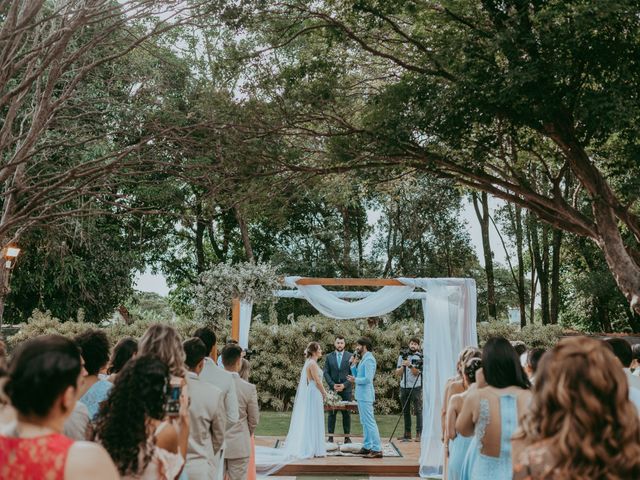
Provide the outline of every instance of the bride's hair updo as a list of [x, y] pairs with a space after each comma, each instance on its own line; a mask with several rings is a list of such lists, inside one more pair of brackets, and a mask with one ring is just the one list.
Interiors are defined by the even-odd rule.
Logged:
[[306, 358], [311, 358], [314, 354], [320, 350], [320, 344], [317, 342], [313, 341], [309, 343], [304, 352]]

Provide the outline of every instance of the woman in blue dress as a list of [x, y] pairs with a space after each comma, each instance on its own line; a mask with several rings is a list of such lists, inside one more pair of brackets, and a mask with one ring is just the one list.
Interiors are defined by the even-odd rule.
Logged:
[[448, 480], [460, 480], [462, 472], [462, 466], [472, 439], [472, 437], [458, 434], [455, 429], [455, 424], [457, 417], [461, 410], [465, 398], [469, 392], [474, 390], [478, 385], [476, 375], [477, 371], [481, 369], [482, 363], [480, 358], [471, 358], [462, 369], [465, 391], [459, 394], [453, 395], [450, 400], [447, 410], [446, 431], [446, 437], [448, 440], [448, 450], [449, 454], [448, 463]]
[[496, 337], [487, 341], [483, 349], [482, 362], [482, 373], [487, 387], [470, 391], [464, 400], [462, 409], [456, 421], [456, 430], [460, 435], [473, 436], [464, 461], [460, 479], [465, 480], [512, 480], [512, 470], [511, 440], [531, 399], [530, 384], [523, 370], [516, 352], [508, 340], [501, 337]]

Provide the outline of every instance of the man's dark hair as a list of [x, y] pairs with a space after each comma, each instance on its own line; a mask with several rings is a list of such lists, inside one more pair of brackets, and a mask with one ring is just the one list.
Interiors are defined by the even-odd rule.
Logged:
[[81, 351], [85, 364], [85, 368], [89, 375], [97, 375], [102, 368], [106, 366], [109, 360], [110, 350], [109, 342], [107, 336], [104, 331], [96, 329], [90, 329], [76, 336], [74, 340]]
[[527, 362], [531, 369], [534, 376], [537, 371], [539, 363], [542, 357], [546, 351], [544, 348], [532, 348], [528, 353]]
[[420, 344], [421, 343], [419, 338], [417, 337], [412, 337], [409, 341], [409, 343], [413, 342], [418, 344], [419, 346]]
[[633, 346], [632, 344], [632, 349], [633, 359], [638, 360], [640, 361], [640, 344], [634, 344]]
[[208, 352], [205, 345], [203, 341], [199, 338], [194, 337], [187, 340], [183, 343], [183, 347], [186, 355], [185, 363], [190, 370], [195, 369], [200, 362], [207, 356]]
[[138, 341], [131, 337], [123, 337], [116, 345], [111, 356], [110, 365], [107, 373], [111, 374], [115, 374], [121, 371], [126, 363], [137, 353], [138, 347]]
[[337, 340], [339, 339], [341, 340], [345, 340], [345, 337], [339, 334], [335, 336], [336, 341]]
[[633, 359], [633, 355], [631, 346], [629, 342], [624, 339], [620, 338], [610, 338], [605, 341], [611, 348], [615, 356], [619, 359], [622, 364], [624, 368], [629, 368]]
[[5, 386], [5, 391], [11, 401], [12, 406], [24, 415], [35, 415], [39, 417], [46, 417], [50, 412], [55, 402], [69, 386], [76, 387], [81, 370], [81, 359], [79, 347], [71, 340], [59, 335], [40, 336], [24, 342], [19, 346], [9, 366], [9, 378]]
[[193, 336], [200, 339], [204, 344], [207, 350], [207, 355], [209, 354], [216, 343], [217, 340], [215, 332], [209, 327], [201, 327], [195, 331]]
[[373, 347], [371, 339], [367, 337], [362, 337], [358, 339], [356, 343], [359, 345], [365, 346], [367, 349], [367, 351], [371, 352], [373, 351]]
[[239, 345], [233, 344], [227, 344], [222, 351], [222, 362], [225, 367], [230, 367], [236, 364], [238, 360], [242, 355], [242, 349]]
[[526, 344], [522, 341], [517, 340], [512, 342], [511, 343], [515, 350], [518, 356], [520, 356], [526, 352], [527, 348]]
[[509, 341], [502, 337], [492, 337], [485, 344], [482, 351], [482, 359], [483, 371], [486, 382], [490, 385], [496, 388], [505, 388], [511, 386], [516, 386], [527, 389], [530, 387], [530, 383], [522, 368], [519, 357], [514, 347]]

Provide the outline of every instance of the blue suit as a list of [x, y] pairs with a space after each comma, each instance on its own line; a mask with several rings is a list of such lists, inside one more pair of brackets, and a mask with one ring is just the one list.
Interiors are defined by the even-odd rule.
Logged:
[[382, 450], [381, 442], [378, 428], [373, 411], [373, 404], [375, 400], [375, 394], [373, 382], [377, 366], [374, 356], [368, 351], [360, 361], [358, 365], [351, 368], [352, 374], [355, 379], [356, 390], [355, 397], [358, 404], [359, 413], [364, 437], [363, 448], [377, 452]]

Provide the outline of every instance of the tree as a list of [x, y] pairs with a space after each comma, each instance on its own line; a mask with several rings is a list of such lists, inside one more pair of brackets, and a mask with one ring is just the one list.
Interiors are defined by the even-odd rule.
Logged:
[[[312, 118], [315, 133], [358, 136], [363, 151], [355, 161], [317, 165], [317, 171], [333, 171], [337, 168], [397, 168], [399, 164], [433, 172], [526, 208], [544, 222], [560, 230], [589, 238], [601, 249], [616, 282], [633, 309], [640, 313], [640, 223], [635, 191], [627, 188], [629, 184], [614, 167], [624, 165], [633, 176], [639, 174], [635, 143], [638, 131], [640, 63], [618, 62], [616, 58], [638, 58], [640, 23], [636, 2], [625, 0], [606, 2], [447, 1], [434, 3], [358, 1], [308, 2], [294, 0], [286, 3], [270, 3], [257, 8], [252, 26], [274, 48], [300, 53], [302, 43], [324, 41], [333, 51], [312, 74], [307, 67], [305, 88], [317, 82], [318, 71], [328, 72], [327, 63], [335, 60], [334, 74], [351, 69], [339, 82], [334, 77], [328, 85], [339, 84], [340, 99], [357, 96], [357, 110], [335, 109], [343, 105], [325, 95], [326, 108]], [[583, 190], [592, 206], [586, 215], [563, 197], [564, 177], [569, 170], [576, 179], [574, 190]], [[511, 155], [501, 157], [500, 150], [505, 147], [505, 133], [515, 148], [537, 166], [536, 172], [553, 186], [549, 191], [538, 188], [535, 176]], [[344, 81], [359, 76], [360, 82]]]
[[486, 278], [487, 282], [487, 300], [489, 317], [494, 320], [497, 318], [496, 299], [495, 282], [493, 268], [493, 254], [491, 248], [489, 233], [490, 225], [491, 221], [490, 217], [488, 196], [486, 192], [482, 192], [480, 202], [476, 193], [472, 193], [472, 199], [475, 212], [481, 227], [481, 234], [484, 258]]

